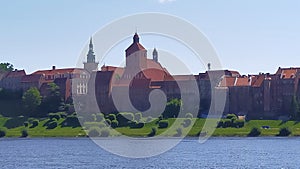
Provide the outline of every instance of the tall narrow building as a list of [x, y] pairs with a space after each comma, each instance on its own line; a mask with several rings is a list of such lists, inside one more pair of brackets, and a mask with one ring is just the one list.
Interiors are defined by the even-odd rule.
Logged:
[[155, 47], [152, 54], [153, 56], [153, 60], [156, 62], [158, 62], [158, 53]]
[[87, 56], [87, 62], [84, 62], [84, 69], [88, 71], [90, 74], [93, 71], [98, 70], [98, 62], [95, 61], [95, 56], [93, 47], [92, 36], [90, 39], [89, 48]]

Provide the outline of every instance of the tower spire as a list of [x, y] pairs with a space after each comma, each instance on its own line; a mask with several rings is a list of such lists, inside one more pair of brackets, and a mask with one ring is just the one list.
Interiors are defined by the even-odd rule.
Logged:
[[92, 37], [91, 36], [89, 46], [89, 50], [87, 56], [87, 63], [95, 63], [95, 57], [93, 47]]
[[158, 53], [155, 47], [154, 48], [154, 49], [152, 53], [153, 57], [153, 60], [156, 62], [158, 62]]

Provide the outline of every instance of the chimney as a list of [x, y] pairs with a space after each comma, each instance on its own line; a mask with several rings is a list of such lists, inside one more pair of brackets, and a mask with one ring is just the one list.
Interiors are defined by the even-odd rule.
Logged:
[[52, 66], [52, 70], [55, 70], [56, 68], [56, 66]]

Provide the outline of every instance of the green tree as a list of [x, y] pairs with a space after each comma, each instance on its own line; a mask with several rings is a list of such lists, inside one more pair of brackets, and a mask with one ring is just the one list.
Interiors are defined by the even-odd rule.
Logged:
[[0, 63], [0, 71], [13, 71], [14, 69], [13, 65], [9, 63]]
[[300, 119], [300, 111], [299, 104], [297, 100], [297, 97], [295, 96], [293, 96], [290, 109], [291, 117], [292, 115], [293, 119], [298, 120]]
[[63, 101], [62, 97], [60, 93], [60, 88], [55, 83], [51, 82], [52, 83], [48, 83], [47, 94], [45, 98], [43, 99], [42, 104], [42, 109], [48, 113], [52, 112], [56, 112], [61, 111], [63, 105]]
[[182, 105], [182, 103], [180, 99], [174, 99], [170, 100], [167, 104], [165, 109], [162, 115], [163, 115], [163, 118], [176, 118], [178, 115], [180, 111], [180, 109]]
[[41, 103], [42, 98], [38, 89], [34, 87], [29, 89], [23, 94], [22, 99], [23, 103], [26, 113], [26, 114], [30, 116], [35, 114], [37, 110]]

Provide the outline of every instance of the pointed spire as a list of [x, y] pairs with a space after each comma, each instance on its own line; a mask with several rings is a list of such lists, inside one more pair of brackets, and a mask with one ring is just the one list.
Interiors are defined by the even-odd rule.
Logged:
[[90, 49], [94, 50], [93, 49], [92, 37], [92, 35], [90, 38], [89, 49]]
[[133, 37], [133, 43], [139, 43], [139, 37], [137, 33], [135, 33], [135, 35]]
[[92, 38], [91, 36], [89, 46], [89, 50], [87, 56], [87, 62], [90, 63], [95, 63], [95, 57], [93, 49], [93, 45]]
[[153, 59], [155, 62], [158, 62], [158, 53], [155, 47], [154, 48], [154, 49], [152, 53]]

